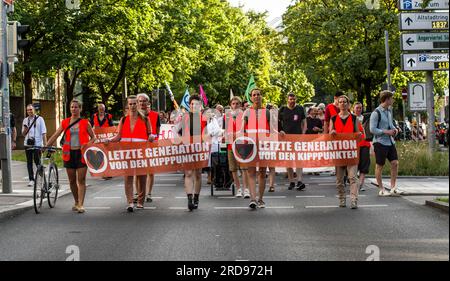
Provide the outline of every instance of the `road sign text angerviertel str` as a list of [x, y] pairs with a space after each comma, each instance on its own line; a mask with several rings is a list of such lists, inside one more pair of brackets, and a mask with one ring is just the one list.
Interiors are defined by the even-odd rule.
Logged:
[[401, 34], [401, 44], [402, 50], [407, 51], [442, 50], [447, 50], [449, 47], [449, 34], [446, 32], [432, 33], [429, 32], [425, 33], [419, 33]]

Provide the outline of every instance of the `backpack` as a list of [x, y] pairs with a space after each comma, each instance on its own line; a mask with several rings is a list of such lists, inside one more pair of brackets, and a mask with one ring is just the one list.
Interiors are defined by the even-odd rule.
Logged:
[[[371, 133], [370, 128], [370, 119], [371, 113], [369, 114], [365, 113], [367, 114], [364, 114], [363, 126], [365, 133], [365, 140], [368, 141], [373, 141], [374, 135]], [[374, 111], [377, 112], [378, 116], [377, 128], [379, 127], [381, 119], [381, 112], [377, 109]]]

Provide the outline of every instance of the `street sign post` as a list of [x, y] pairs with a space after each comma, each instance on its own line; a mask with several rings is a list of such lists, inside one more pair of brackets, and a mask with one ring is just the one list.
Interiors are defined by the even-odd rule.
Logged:
[[407, 54], [402, 54], [402, 71], [445, 71], [449, 70], [449, 53], [409, 53]]
[[433, 33], [428, 32], [426, 33], [421, 33], [401, 34], [401, 47], [403, 51], [414, 51], [435, 50], [445, 50], [449, 48], [449, 34], [445, 32]]
[[399, 10], [409, 11], [416, 10], [442, 10], [449, 9], [449, 0], [434, 0], [430, 1], [424, 9], [422, 7], [424, 1], [422, 0], [400, 0], [399, 3]]
[[410, 83], [408, 84], [409, 92], [409, 107], [411, 111], [426, 111], [427, 109], [427, 104], [426, 100], [427, 94], [426, 87], [426, 83]]
[[447, 30], [449, 27], [449, 12], [430, 12], [426, 13], [400, 13], [400, 31], [417, 30]]

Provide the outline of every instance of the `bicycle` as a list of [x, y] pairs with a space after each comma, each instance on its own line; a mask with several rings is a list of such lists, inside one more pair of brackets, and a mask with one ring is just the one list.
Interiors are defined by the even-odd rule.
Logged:
[[[35, 213], [39, 214], [41, 209], [44, 197], [47, 197], [47, 201], [50, 208], [54, 208], [58, 197], [59, 184], [59, 180], [58, 169], [53, 157], [54, 153], [60, 148], [54, 147], [28, 146], [27, 150], [37, 150], [42, 152], [47, 151], [46, 157], [40, 157], [40, 162], [35, 173], [33, 195], [33, 200]], [[49, 160], [48, 169], [48, 174], [46, 174], [46, 167], [43, 162]]]

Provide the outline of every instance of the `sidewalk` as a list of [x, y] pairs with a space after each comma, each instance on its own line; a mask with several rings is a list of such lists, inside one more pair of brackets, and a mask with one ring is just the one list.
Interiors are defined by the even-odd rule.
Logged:
[[[33, 187], [28, 187], [27, 184], [29, 183], [27, 169], [25, 162], [12, 161], [11, 167], [12, 173], [12, 186], [13, 192], [9, 194], [2, 193], [1, 184], [0, 180], [0, 219], [7, 217], [15, 216], [33, 208]], [[64, 196], [70, 193], [70, 188], [69, 190], [67, 175], [64, 169], [59, 168], [59, 176], [60, 188], [58, 192], [58, 197]]]
[[[399, 190], [404, 192], [402, 196], [411, 196], [415, 195], [422, 196], [449, 196], [449, 178], [437, 177], [401, 177], [397, 179], [397, 186]], [[390, 178], [383, 178], [383, 184], [386, 189], [390, 190]], [[368, 181], [373, 185], [378, 186], [375, 178], [368, 178]]]

